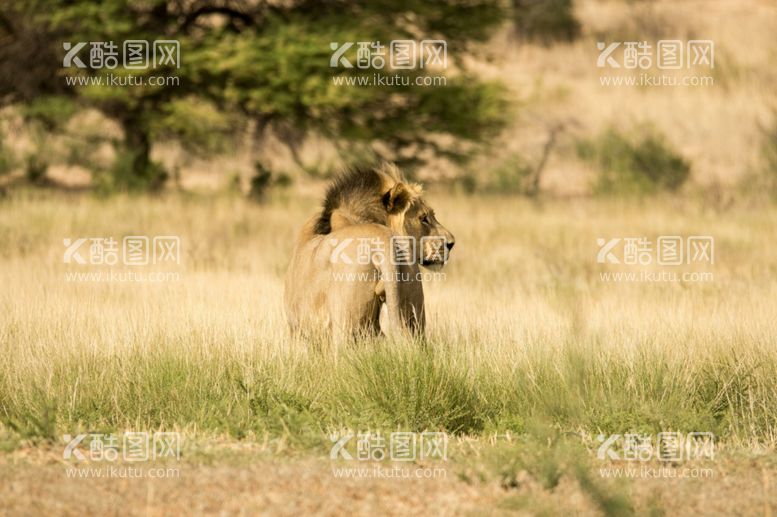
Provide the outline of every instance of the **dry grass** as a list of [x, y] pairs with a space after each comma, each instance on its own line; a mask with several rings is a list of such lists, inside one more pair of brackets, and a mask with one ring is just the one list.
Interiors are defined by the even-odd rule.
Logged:
[[[265, 206], [224, 194], [173, 194], [151, 198], [116, 196], [109, 199], [21, 190], [0, 201], [0, 444], [0, 507], [23, 512], [72, 512], [75, 506], [61, 501], [74, 493], [84, 508], [102, 511], [125, 505], [138, 513], [239, 510], [245, 495], [260, 493], [246, 504], [257, 509], [291, 500], [295, 512], [342, 508], [399, 513], [406, 509], [482, 508], [492, 505], [525, 513], [732, 512], [776, 512], [774, 447], [777, 443], [777, 322], [777, 207], [756, 201], [704, 202], [691, 196], [621, 200], [575, 198], [538, 204], [512, 198], [431, 196], [439, 218], [458, 238], [446, 279], [426, 284], [429, 331], [425, 351], [415, 343], [365, 342], [337, 355], [289, 337], [282, 311], [282, 280], [295, 233], [318, 204], [322, 185], [298, 181], [294, 194], [282, 193]], [[543, 188], [560, 194], [587, 193], [594, 171], [574, 154], [574, 141], [613, 125], [625, 129], [646, 121], [656, 127], [692, 162], [697, 184], [735, 184], [758, 160], [759, 124], [767, 122], [774, 98], [777, 10], [771, 2], [693, 2], [578, 2], [585, 35], [576, 43], [548, 48], [493, 42], [498, 60], [478, 66], [482, 74], [509, 82], [518, 103], [516, 124], [475, 169], [486, 171], [515, 152], [535, 162], [553, 124], [572, 121], [547, 165]], [[327, 431], [339, 428], [441, 430], [456, 434], [449, 479], [436, 485], [412, 484], [398, 504], [393, 483], [337, 483], [329, 475]], [[121, 495], [103, 500], [63, 479], [60, 435], [88, 431], [119, 432], [130, 429], [184, 431], [191, 477], [183, 483], [89, 483], [102, 495], [119, 486]], [[722, 451], [714, 480], [597, 483], [585, 475], [595, 434], [668, 431], [714, 431]], [[717, 47], [714, 88], [603, 88], [595, 65], [597, 40], [656, 40], [664, 37], [713, 39]], [[711, 282], [605, 282], [601, 272], [635, 270], [596, 264], [597, 237], [712, 235], [716, 242]], [[180, 235], [183, 243], [179, 280], [163, 282], [73, 282], [67, 274], [108, 269], [62, 264], [63, 238]], [[281, 146], [273, 144], [259, 150], [243, 149], [225, 162], [198, 162], [158, 145], [153, 156], [182, 172], [184, 188], [222, 191], [235, 172], [248, 179], [255, 158], [268, 157], [276, 170], [293, 169]], [[261, 447], [261, 455], [204, 454], [197, 448], [217, 440], [230, 446]], [[308, 162], [329, 158], [326, 145], [310, 141], [303, 153]], [[503, 450], [488, 438], [507, 434], [517, 440]], [[422, 500], [429, 492], [447, 502], [434, 508]], [[543, 476], [558, 470], [559, 485], [543, 485]], [[191, 492], [202, 495], [193, 507], [183, 502]], [[66, 182], [75, 171], [53, 168]], [[256, 482], [268, 468], [276, 475], [266, 482]], [[24, 494], [35, 494], [45, 501], [36, 507]], [[315, 488], [300, 491], [300, 478]], [[758, 485], [758, 497], [744, 495]]]
[[[575, 138], [588, 137], [612, 126], [625, 130], [647, 123], [666, 134], [672, 145], [692, 162], [694, 183], [706, 186], [718, 184], [732, 186], [748, 175], [759, 161], [760, 127], [770, 121], [775, 104], [774, 90], [777, 49], [773, 35], [777, 29], [777, 5], [760, 0], [711, 2], [702, 0], [641, 2], [587, 0], [576, 2], [576, 10], [583, 26], [584, 36], [574, 43], [548, 47], [514, 44], [505, 34], [489, 45], [488, 51], [495, 56], [492, 62], [477, 61], [472, 64], [485, 76], [506, 82], [514, 92], [517, 105], [515, 126], [505, 133], [492, 153], [486, 156], [480, 169], [498, 162], [514, 152], [537, 164], [551, 128], [560, 123], [567, 124], [567, 130], [559, 139], [558, 147], [546, 167], [543, 189], [559, 194], [587, 193], [594, 171], [579, 162], [572, 151]], [[597, 41], [648, 41], [654, 52], [657, 41], [663, 39], [711, 39], [715, 46], [715, 69], [701, 68], [688, 73], [714, 76], [714, 87], [607, 87], [601, 85], [599, 78], [604, 75], [638, 75], [642, 70], [631, 71], [596, 68]], [[655, 76], [663, 71], [654, 66], [646, 71]]]
[[[536, 205], [505, 198], [432, 196], [439, 218], [456, 233], [457, 243], [445, 280], [427, 285], [430, 329], [426, 353], [414, 343], [362, 343], [337, 356], [289, 338], [282, 313], [282, 278], [294, 233], [317, 203], [314, 198], [279, 200], [260, 206], [235, 197], [94, 198], [17, 192], [0, 209], [0, 347], [0, 440], [10, 452], [2, 459], [17, 491], [4, 494], [19, 505], [18, 489], [41, 494], [41, 511], [61, 499], [63, 487], [71, 487], [89, 509], [101, 506], [89, 494], [111, 485], [109, 481], [81, 484], [71, 479], [50, 492], [33, 480], [64, 477], [64, 465], [41, 467], [35, 450], [48, 462], [60, 463], [62, 433], [148, 429], [182, 430], [187, 438], [189, 481], [142, 485], [158, 494], [133, 509], [176, 509], [187, 489], [203, 492], [202, 511], [235, 504], [221, 478], [249, 470], [239, 466], [250, 457], [279, 475], [272, 483], [241, 482], [241, 490], [258, 490], [263, 496], [250, 504], [271, 504], [287, 498], [300, 508], [312, 508], [315, 491], [295, 491], [300, 475], [325, 492], [349, 500], [356, 497], [354, 482], [333, 483], [325, 462], [271, 465], [266, 454], [239, 459], [197, 453], [199, 445], [219, 436], [228, 443], [264, 444], [275, 457], [319, 457], [328, 451], [327, 432], [334, 428], [440, 430], [458, 434], [447, 481], [433, 484], [434, 492], [463, 504], [494, 505], [525, 511], [539, 504], [551, 514], [565, 509], [608, 514], [656, 509], [731, 508], [729, 475], [740, 485], [774, 477], [773, 450], [777, 438], [774, 410], [777, 400], [777, 322], [775, 252], [768, 239], [777, 226], [775, 207], [733, 207], [726, 213], [713, 213], [697, 203], [674, 198], [628, 202], [580, 201]], [[658, 482], [616, 483], [582, 474], [598, 465], [586, 452], [596, 432], [622, 433], [634, 430], [655, 434], [661, 430], [714, 431], [721, 439], [716, 481], [687, 480], [680, 485], [694, 497], [674, 500], [674, 485]], [[712, 283], [603, 283], [596, 259], [596, 237], [656, 235], [714, 235], [717, 250]], [[62, 264], [63, 237], [180, 234], [184, 245], [180, 281], [159, 283], [66, 282], [65, 273], [100, 268]], [[370, 482], [377, 507], [390, 509], [394, 481]], [[487, 444], [495, 432], [519, 438], [507, 450]], [[423, 507], [417, 498], [433, 485], [415, 484], [402, 503]], [[140, 489], [117, 480], [129, 500]], [[760, 512], [767, 495], [745, 503]], [[558, 486], [542, 479], [558, 470]], [[158, 499], [167, 487], [176, 495]]]
[[[258, 207], [238, 198], [118, 198], [109, 201], [31, 194], [6, 201], [0, 222], [2, 341], [0, 400], [3, 420], [33, 436], [75, 431], [74, 427], [191, 426], [243, 436], [246, 432], [283, 432], [284, 412], [291, 405], [314, 434], [329, 426], [358, 425], [440, 427], [455, 433], [508, 428], [521, 432], [527, 419], [551, 414], [561, 426], [593, 433], [635, 427], [655, 429], [706, 427], [730, 440], [775, 444], [776, 357], [774, 347], [776, 325], [774, 250], [767, 238], [777, 225], [775, 208], [733, 208], [724, 214], [711, 213], [696, 203], [674, 199], [626, 202], [581, 201], [540, 206], [499, 198], [438, 198], [437, 212], [459, 242], [445, 280], [426, 283], [432, 356], [421, 355], [412, 343], [388, 349], [379, 343], [349, 349], [339, 358], [288, 337], [282, 310], [282, 280], [294, 233], [315, 207], [315, 199], [281, 201]], [[696, 283], [605, 282], [599, 274], [609, 269], [595, 262], [597, 237], [656, 236], [665, 234], [714, 236], [716, 249], [713, 281]], [[66, 280], [67, 273], [111, 270], [62, 263], [63, 238], [138, 235], [181, 235], [183, 255], [178, 282], [75, 282]], [[244, 384], [278, 402], [261, 419]], [[421, 393], [404, 392], [401, 375], [419, 379]], [[360, 417], [352, 419], [343, 399], [363, 409]], [[416, 397], [427, 398], [420, 407], [404, 411]], [[456, 389], [439, 391], [439, 384], [452, 383]], [[170, 400], [164, 396], [169, 389], [180, 392]]]

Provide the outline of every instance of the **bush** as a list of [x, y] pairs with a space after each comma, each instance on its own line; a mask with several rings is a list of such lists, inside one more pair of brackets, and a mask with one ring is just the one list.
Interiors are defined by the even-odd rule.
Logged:
[[495, 167], [491, 174], [493, 178], [486, 190], [500, 193], [528, 195], [531, 189], [531, 183], [533, 168], [521, 154], [513, 153]]
[[249, 198], [261, 202], [265, 200], [271, 188], [276, 187], [288, 187], [292, 181], [288, 175], [284, 174], [274, 174], [260, 163], [256, 161], [255, 166], [255, 173], [250, 182]]
[[0, 137], [0, 176], [1, 176], [9, 172], [15, 167], [16, 161], [13, 153], [9, 147], [5, 145], [1, 134]]
[[33, 149], [24, 155], [23, 166], [25, 177], [30, 184], [42, 186], [47, 183], [46, 173], [47, 173], [53, 153], [52, 145], [50, 135], [47, 131], [46, 126], [39, 122], [33, 121], [30, 125], [30, 133], [33, 144]]
[[[153, 191], [160, 190], [168, 178], [168, 174], [160, 164], [149, 160], [142, 167], [138, 167], [138, 154], [126, 149], [118, 151], [113, 164], [108, 171], [96, 173], [94, 179], [95, 187], [98, 193], [105, 195], [120, 191]], [[138, 174], [139, 169], [142, 173]]]
[[554, 41], [573, 41], [580, 33], [581, 25], [574, 16], [572, 0], [513, 0], [515, 30], [518, 35], [524, 39], [538, 41], [548, 44]]
[[25, 158], [25, 177], [31, 184], [40, 185], [45, 183], [46, 179], [46, 175], [49, 165], [48, 160], [39, 152], [34, 152], [29, 154]]
[[59, 96], [42, 96], [32, 100], [27, 104], [22, 106], [22, 113], [26, 121], [39, 123], [44, 127], [46, 131], [51, 132], [62, 129], [76, 111], [77, 106], [72, 100]]
[[624, 135], [611, 128], [604, 132], [594, 140], [585, 140], [578, 142], [577, 148], [578, 156], [594, 164], [600, 171], [594, 186], [595, 191], [602, 194], [647, 193], [655, 193], [661, 191], [675, 191], [683, 185], [690, 175], [690, 163], [668, 144], [664, 136], [651, 128], [641, 129], [630, 136]]

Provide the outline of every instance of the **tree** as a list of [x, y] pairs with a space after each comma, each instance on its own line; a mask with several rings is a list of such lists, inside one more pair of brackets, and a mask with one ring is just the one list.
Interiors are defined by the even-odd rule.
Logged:
[[[223, 128], [232, 117], [254, 122], [259, 137], [274, 131], [293, 151], [310, 132], [322, 135], [344, 149], [360, 143], [390, 158], [412, 162], [426, 152], [464, 160], [473, 148], [461, 142], [480, 143], [502, 127], [506, 120], [507, 105], [501, 85], [477, 80], [454, 56], [463, 56], [472, 42], [483, 41], [506, 14], [498, 0], [407, 1], [399, 4], [385, 0], [353, 1], [290, 0], [285, 2], [241, 0], [108, 0], [102, 1], [5, 0], [0, 17], [0, 103], [28, 103], [43, 95], [66, 98], [82, 107], [94, 107], [121, 125], [124, 135], [120, 150], [128, 161], [129, 176], [123, 180], [129, 186], [160, 186], [165, 173], [149, 159], [152, 142], [156, 137], [176, 137], [192, 146], [205, 145], [211, 124]], [[359, 68], [330, 68], [331, 42], [387, 41], [399, 39], [445, 39], [450, 62], [455, 60], [444, 87], [417, 86], [414, 82], [423, 70], [397, 71], [409, 84], [364, 87], [336, 85], [332, 78], [365, 75]], [[168, 66], [148, 70], [62, 68], [63, 42], [121, 42], [126, 40], [176, 40], [180, 42], [180, 68]], [[66, 84], [64, 76], [106, 77], [110, 75], [124, 77], [177, 76], [177, 84], [119, 86]]]

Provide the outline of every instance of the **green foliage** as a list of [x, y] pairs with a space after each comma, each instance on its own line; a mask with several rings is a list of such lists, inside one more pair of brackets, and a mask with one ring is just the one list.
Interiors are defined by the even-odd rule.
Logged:
[[[579, 436], [560, 433], [557, 429], [540, 421], [532, 423], [530, 432], [517, 438], [514, 442], [502, 442], [484, 453], [483, 461], [487, 470], [480, 477], [488, 478], [490, 472], [494, 472], [504, 490], [520, 490], [537, 482], [544, 490], [552, 492], [559, 484], [563, 476], [569, 476], [577, 481], [583, 494], [606, 516], [623, 516], [634, 515], [634, 507], [625, 485], [606, 482], [592, 475], [590, 471], [595, 470], [588, 452], [582, 444]], [[533, 500], [529, 494], [522, 496], [511, 496], [502, 504], [509, 509], [529, 511], [534, 514], [545, 515], [555, 515], [559, 513], [559, 508], [546, 507], [537, 512], [537, 501]]]
[[292, 181], [288, 175], [284, 174], [275, 174], [263, 166], [261, 163], [257, 162], [255, 165], [255, 173], [252, 177], [250, 183], [249, 197], [254, 200], [260, 202], [265, 200], [271, 188], [276, 187], [288, 187]]
[[516, 33], [521, 37], [530, 40], [539, 41], [547, 44], [556, 41], [571, 41], [578, 37], [582, 28], [574, 13], [574, 6], [572, 0], [513, 0], [513, 15]]
[[[44, 386], [33, 383], [29, 388], [31, 393], [37, 400], [36, 404], [22, 411], [12, 413], [0, 412], [0, 431], [10, 430], [15, 436], [6, 436], [4, 441], [9, 445], [15, 440], [18, 444], [18, 439], [29, 440], [34, 443], [44, 441], [54, 442], [57, 438], [58, 431], [57, 426], [57, 418], [58, 410], [56, 404]], [[0, 407], [7, 407], [9, 393], [0, 392]], [[0, 434], [8, 434], [1, 431]]]
[[54, 131], [61, 130], [70, 119], [76, 111], [76, 106], [71, 99], [61, 96], [42, 96], [34, 99], [22, 106], [22, 115], [29, 121], [33, 121], [42, 124], [45, 129], [50, 132]]
[[120, 192], [158, 190], [167, 178], [168, 174], [158, 162], [148, 161], [144, 167], [138, 167], [138, 153], [130, 149], [120, 149], [117, 153], [113, 163], [107, 171], [96, 171], [93, 178], [94, 184], [97, 192], [102, 195], [108, 195]]
[[33, 184], [42, 184], [45, 180], [47, 169], [48, 171], [49, 164], [44, 153], [39, 151], [29, 153], [25, 157], [24, 166], [25, 176], [28, 181]]
[[530, 183], [534, 169], [521, 154], [513, 153], [499, 163], [489, 174], [489, 182], [483, 190], [498, 193], [528, 195], [531, 188]]
[[[22, 99], [13, 88], [0, 88], [0, 97], [25, 102], [43, 95], [64, 94], [86, 106], [97, 108], [121, 125], [125, 132], [124, 148], [135, 154], [130, 169], [116, 168], [118, 183], [128, 184], [125, 173], [148, 177], [150, 146], [143, 141], [176, 138], [198, 152], [211, 153], [222, 149], [223, 137], [235, 127], [237, 119], [256, 121], [260, 139], [270, 130], [291, 147], [297, 147], [310, 134], [322, 135], [344, 148], [359, 142], [387, 150], [385, 158], [416, 156], [423, 150], [460, 161], [471, 155], [473, 148], [460, 142], [481, 143], [505, 124], [508, 114], [505, 89], [499, 84], [483, 82], [463, 70], [455, 77], [448, 77], [446, 86], [418, 86], [413, 81], [423, 70], [399, 72], [411, 80], [408, 85], [360, 87], [334, 84], [333, 76], [367, 73], [358, 69], [330, 68], [331, 42], [380, 41], [418, 36], [447, 40], [450, 61], [466, 52], [468, 42], [485, 40], [508, 12], [499, 0], [411, 2], [339, 2], [336, 6], [327, 3], [287, 2], [272, 6], [227, 2], [214, 13], [197, 5], [170, 1], [138, 2], [112, 0], [98, 4], [84, 0], [63, 4], [49, 0], [36, 0], [31, 4], [13, 3], [7, 14], [10, 22], [48, 36], [37, 41], [41, 53], [62, 55], [61, 41], [121, 41], [131, 39], [155, 40], [164, 34], [181, 42], [181, 68], [129, 70], [55, 69], [49, 77], [41, 77]], [[98, 85], [76, 86], [65, 84], [62, 76], [78, 74], [101, 77], [133, 75], [135, 80], [161, 74], [178, 77], [177, 84], [120, 86]], [[66, 113], [52, 104], [33, 110], [55, 119]], [[440, 145], [438, 135], [451, 135], [450, 144]]]
[[174, 99], [163, 107], [163, 113], [151, 121], [151, 136], [158, 140], [173, 139], [179, 141], [187, 152], [199, 156], [210, 156], [214, 154], [227, 151], [232, 140], [228, 137], [234, 137], [240, 127], [236, 122], [234, 118], [219, 110], [213, 103], [193, 97], [188, 97], [181, 99]]
[[420, 72], [402, 72], [410, 81], [410, 85], [358, 87], [335, 84], [332, 75], [347, 76], [372, 75], [373, 71], [329, 67], [330, 41], [357, 41], [372, 33], [374, 40], [387, 41], [391, 34], [362, 25], [357, 21], [346, 21], [331, 15], [325, 24], [320, 18], [295, 17], [293, 23], [270, 21], [262, 34], [212, 34], [212, 43], [188, 53], [188, 63], [194, 77], [207, 77], [208, 83], [202, 87], [221, 102], [226, 101], [258, 116], [282, 135], [287, 143], [294, 144], [309, 130], [336, 141], [374, 143], [381, 142], [400, 156], [403, 149], [423, 147], [431, 149], [440, 155], [463, 158], [462, 146], [439, 147], [432, 137], [436, 134], [448, 134], [460, 139], [481, 141], [502, 128], [509, 114], [504, 87], [497, 83], [482, 82], [469, 75], [447, 78], [447, 85], [440, 87], [415, 86], [413, 82]]
[[84, 131], [78, 131], [66, 134], [67, 138], [64, 141], [64, 147], [63, 151], [65, 163], [70, 166], [79, 166], [88, 170], [93, 174], [107, 167], [107, 157], [100, 156], [99, 149], [105, 144], [112, 144], [116, 146], [115, 142], [93, 128], [87, 126]]
[[23, 165], [25, 177], [30, 184], [37, 185], [42, 185], [46, 183], [46, 174], [52, 158], [51, 141], [50, 134], [47, 128], [50, 127], [45, 119], [33, 119], [28, 127], [33, 146], [32, 150], [24, 155]]
[[475, 376], [462, 367], [428, 349], [402, 350], [379, 345], [376, 349], [356, 356], [341, 384], [347, 406], [359, 409], [354, 413], [363, 417], [362, 426], [397, 427], [410, 430], [444, 429], [452, 433], [473, 433], [481, 430], [491, 411], [487, 404], [483, 404], [478, 392]]
[[[43, 414], [63, 429], [116, 427], [120, 428], [195, 427], [203, 431], [226, 432], [239, 437], [254, 433], [288, 436], [305, 443], [321, 439], [326, 429], [441, 430], [455, 434], [512, 433], [537, 436], [536, 422], [552, 422], [554, 427], [567, 432], [616, 434], [625, 432], [710, 431], [721, 439], [770, 440], [777, 418], [771, 409], [777, 402], [772, 380], [777, 373], [777, 358], [762, 345], [735, 344], [742, 351], [731, 356], [731, 343], [716, 343], [711, 357], [700, 362], [690, 356], [682, 362], [668, 362], [666, 354], [645, 344], [630, 359], [608, 355], [600, 345], [579, 346], [569, 342], [560, 353], [543, 353], [506, 367], [500, 358], [482, 359], [473, 364], [450, 343], [391, 344], [375, 340], [335, 358], [327, 351], [308, 351], [303, 358], [270, 358], [255, 354], [221, 357], [199, 352], [184, 356], [175, 351], [175, 343], [160, 343], [157, 351], [130, 352], [107, 359], [74, 357], [72, 363], [59, 360], [50, 379], [37, 372], [21, 385], [0, 380], [0, 402], [6, 422], [23, 422], [29, 433], [51, 434], [49, 423], [37, 430]], [[552, 464], [538, 472], [548, 487], [556, 481]], [[49, 382], [45, 395], [35, 388], [35, 382]], [[77, 377], [80, 389], [74, 399], [71, 386]]]
[[16, 163], [16, 158], [14, 154], [10, 148], [5, 144], [2, 133], [0, 133], [0, 176], [8, 173], [15, 167]]
[[579, 141], [577, 147], [578, 155], [598, 168], [599, 174], [594, 188], [597, 193], [606, 194], [648, 194], [663, 191], [675, 191], [681, 187], [690, 176], [690, 163], [668, 144], [664, 136], [651, 128], [643, 127], [638, 129], [631, 135], [625, 135], [612, 128], [605, 131], [595, 139]]

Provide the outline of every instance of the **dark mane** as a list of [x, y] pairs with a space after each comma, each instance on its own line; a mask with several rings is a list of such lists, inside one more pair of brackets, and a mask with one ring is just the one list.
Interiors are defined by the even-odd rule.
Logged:
[[339, 208], [345, 210], [358, 220], [371, 221], [378, 220], [382, 212], [374, 210], [380, 206], [382, 194], [381, 190], [383, 181], [375, 167], [355, 167], [340, 174], [334, 178], [327, 189], [322, 210], [315, 223], [314, 230], [315, 234], [328, 234], [332, 232], [331, 219], [332, 212]]

